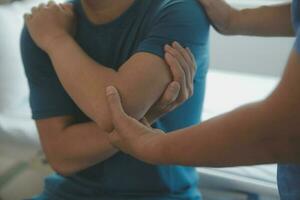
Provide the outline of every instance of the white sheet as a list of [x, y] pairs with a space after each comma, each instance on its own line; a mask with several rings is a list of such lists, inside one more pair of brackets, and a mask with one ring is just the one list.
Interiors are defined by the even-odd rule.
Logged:
[[[279, 81], [279, 77], [261, 76], [253, 74], [246, 74], [215, 70], [210, 70], [208, 74], [206, 94], [203, 117], [205, 120], [231, 110], [241, 105], [263, 99], [274, 89]], [[229, 190], [248, 192], [270, 196], [274, 199], [278, 198], [276, 179], [276, 165], [263, 165], [261, 166], [241, 167], [216, 169], [212, 168], [199, 168], [198, 170], [201, 176], [201, 183], [203, 187], [211, 187], [220, 189], [221, 188]]]

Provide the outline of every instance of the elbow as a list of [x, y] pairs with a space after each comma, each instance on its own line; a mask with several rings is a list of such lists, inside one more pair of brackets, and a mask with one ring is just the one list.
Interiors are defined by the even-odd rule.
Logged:
[[72, 175], [76, 173], [77, 172], [73, 170], [69, 167], [61, 162], [60, 163], [56, 162], [54, 163], [52, 163], [50, 164], [53, 170], [57, 173], [65, 177], [71, 176]]
[[71, 176], [72, 175], [79, 171], [77, 170], [69, 163], [66, 162], [68, 161], [62, 161], [65, 159], [60, 159], [56, 158], [54, 159], [48, 159], [48, 161], [50, 165], [53, 170], [54, 171], [59, 174], [65, 177]]

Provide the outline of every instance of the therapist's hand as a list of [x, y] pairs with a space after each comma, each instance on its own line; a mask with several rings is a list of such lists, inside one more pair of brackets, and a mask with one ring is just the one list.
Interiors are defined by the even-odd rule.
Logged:
[[144, 120], [142, 120], [142, 123], [129, 116], [125, 113], [123, 109], [118, 91], [113, 86], [109, 86], [106, 91], [108, 103], [112, 114], [112, 118], [114, 129], [111, 133], [108, 134], [108, 138], [112, 145], [124, 152], [138, 159], [149, 163], [156, 164], [160, 163], [158, 156], [162, 156], [162, 140], [166, 135], [163, 131], [151, 128], [149, 124]]
[[148, 121], [151, 124], [164, 115], [170, 112], [176, 108], [189, 99], [193, 95], [194, 89], [194, 79], [196, 71], [196, 62], [194, 57], [190, 49], [182, 47], [178, 42], [174, 42], [170, 45], [166, 45], [164, 49], [165, 51], [165, 61], [168, 65], [172, 74], [173, 81], [169, 84], [164, 93], [161, 97], [151, 108], [147, 113], [145, 117]]
[[198, 0], [203, 6], [205, 9], [208, 16], [211, 21], [211, 22], [217, 31], [223, 34], [228, 35], [234, 34], [235, 30], [235, 22], [238, 18], [239, 11], [235, 9], [228, 4], [223, 0]]

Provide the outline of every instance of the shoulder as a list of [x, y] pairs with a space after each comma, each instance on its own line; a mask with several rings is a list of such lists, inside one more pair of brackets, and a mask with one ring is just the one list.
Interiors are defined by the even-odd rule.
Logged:
[[24, 26], [21, 33], [20, 43], [20, 47], [23, 64], [27, 78], [30, 79], [38, 78], [43, 77], [40, 75], [54, 75], [55, 73], [50, 60], [49, 56], [36, 45], [32, 39], [26, 27], [27, 26]]
[[194, 20], [205, 22], [206, 25], [208, 25], [208, 20], [202, 7], [196, 0], [149, 0], [152, 1], [152, 5], [153, 7], [156, 11], [157, 16], [166, 17], [166, 15], [169, 15], [169, 17], [178, 18], [176, 19], [180, 21], [183, 20]]
[[207, 40], [209, 32], [209, 21], [201, 5], [195, 0], [148, 0], [151, 1], [152, 21], [152, 26], [159, 26], [160, 30], [165, 28], [168, 32], [175, 31], [180, 34], [186, 37], [190, 36], [192, 40], [193, 39], [204, 41]]

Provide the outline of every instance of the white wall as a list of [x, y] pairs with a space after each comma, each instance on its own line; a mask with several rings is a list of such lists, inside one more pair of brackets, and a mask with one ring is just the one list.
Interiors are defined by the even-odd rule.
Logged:
[[212, 28], [211, 33], [211, 60], [210, 67], [216, 69], [222, 69], [243, 72], [256, 73], [269, 75], [280, 76], [283, 69], [286, 64], [289, 53], [293, 45], [294, 38], [261, 38], [255, 37], [233, 36], [223, 36], [217, 33]]
[[[282, 72], [287, 60], [290, 51], [293, 45], [294, 38], [265, 38], [238, 36], [220, 36], [212, 27], [211, 32], [211, 68], [218, 69], [232, 70], [242, 72], [256, 73], [270, 75], [279, 76]], [[290, 2], [290, 0], [229, 0], [227, 1], [235, 7], [240, 9], [245, 8], [256, 7], [261, 5]]]

